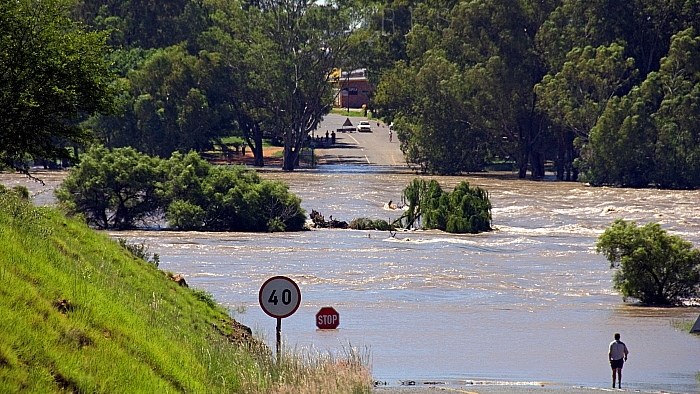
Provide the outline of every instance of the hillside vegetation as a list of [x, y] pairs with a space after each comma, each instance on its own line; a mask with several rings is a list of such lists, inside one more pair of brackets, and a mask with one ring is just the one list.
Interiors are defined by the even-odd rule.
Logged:
[[0, 191], [0, 333], [0, 392], [74, 392], [78, 393], [173, 392], [217, 393], [228, 392], [369, 392], [370, 377], [360, 358], [351, 354], [343, 362], [319, 355], [300, 361], [300, 356], [289, 356], [276, 363], [267, 347], [251, 337], [248, 329], [231, 319], [224, 308], [216, 304], [208, 293], [181, 286], [153, 264], [137, 257], [104, 234], [92, 230], [80, 221], [67, 218], [54, 209], [35, 207], [13, 193]]

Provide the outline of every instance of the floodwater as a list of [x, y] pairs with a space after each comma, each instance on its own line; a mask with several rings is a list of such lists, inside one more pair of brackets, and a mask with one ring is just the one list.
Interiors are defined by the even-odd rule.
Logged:
[[[521, 181], [507, 177], [437, 177], [447, 191], [463, 179], [490, 191], [495, 231], [478, 235], [456, 235], [433, 231], [400, 232], [393, 238], [386, 231], [318, 230], [295, 233], [258, 234], [246, 233], [189, 233], [146, 231], [113, 233], [118, 237], [148, 244], [152, 252], [160, 253], [161, 269], [185, 274], [190, 286], [207, 290], [231, 310], [235, 318], [245, 324], [274, 347], [276, 321], [263, 312], [258, 303], [258, 289], [269, 276], [286, 275], [297, 282], [303, 295], [300, 310], [281, 322], [285, 349], [307, 349], [342, 354], [352, 345], [369, 354], [374, 379], [396, 385], [403, 381], [435, 381], [458, 385], [470, 381], [501, 382], [530, 382], [608, 388], [611, 380], [606, 348], [617, 331], [630, 350], [629, 362], [625, 365], [623, 383], [630, 390], [700, 393], [696, 375], [700, 369], [700, 338], [677, 328], [678, 321], [694, 321], [700, 314], [699, 307], [667, 308], [643, 308], [626, 303], [612, 288], [612, 271], [604, 257], [595, 252], [595, 240], [615, 218], [662, 224], [663, 228], [700, 246], [700, 191], [676, 191], [593, 188], [577, 183]], [[387, 201], [399, 202], [402, 190], [415, 176], [411, 174], [386, 172], [377, 167], [325, 166], [322, 170], [262, 174], [267, 178], [283, 180], [303, 201], [303, 207], [340, 220], [362, 217], [394, 219], [401, 213], [383, 208]], [[315, 328], [315, 312], [328, 305], [340, 312], [340, 329], [322, 332]]]

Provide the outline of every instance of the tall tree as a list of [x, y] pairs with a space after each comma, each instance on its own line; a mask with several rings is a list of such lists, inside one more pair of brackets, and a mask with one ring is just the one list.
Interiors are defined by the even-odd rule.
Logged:
[[658, 132], [655, 154], [656, 164], [655, 183], [667, 188], [700, 188], [700, 36], [692, 27], [674, 35], [668, 54], [662, 61], [659, 73], [664, 96], [660, 106], [654, 117]]
[[69, 156], [65, 146], [84, 143], [91, 138], [90, 134], [77, 126], [77, 121], [90, 114], [100, 111], [107, 111], [111, 106], [112, 95], [109, 86], [112, 76], [105, 61], [106, 47], [104, 34], [87, 32], [69, 17], [71, 2], [66, 0], [19, 0], [0, 2], [0, 90], [0, 159], [10, 166], [21, 167], [26, 158], [65, 158]]
[[474, 109], [473, 92], [473, 84], [464, 80], [464, 75], [455, 64], [448, 61], [440, 51], [434, 51], [425, 55], [421, 67], [406, 69], [397, 67], [394, 72], [389, 72], [378, 88], [376, 102], [395, 118], [395, 127], [400, 138], [402, 150], [409, 162], [419, 165], [423, 173], [456, 174], [463, 172], [482, 170], [489, 153], [488, 144], [488, 136], [483, 130], [472, 125]]
[[587, 173], [587, 179], [594, 184], [611, 184], [636, 187], [646, 187], [651, 184], [676, 188], [688, 188], [700, 186], [698, 155], [700, 151], [697, 147], [700, 142], [700, 135], [697, 130], [697, 109], [700, 105], [700, 72], [697, 65], [700, 58], [700, 37], [695, 35], [694, 29], [690, 28], [674, 36], [668, 56], [664, 58], [659, 71], [650, 73], [642, 84], [623, 97], [610, 100], [598, 122], [591, 132], [589, 142], [582, 153], [582, 163]]
[[276, 128], [284, 143], [283, 170], [291, 171], [296, 168], [301, 149], [310, 132], [315, 129], [324, 115], [329, 112], [332, 104], [332, 87], [328, 79], [347, 47], [347, 23], [341, 10], [333, 6], [320, 4], [310, 0], [262, 0], [260, 4], [264, 19], [260, 26], [266, 38], [271, 44], [265, 60], [272, 68], [271, 73], [266, 76], [272, 83], [275, 92], [268, 106], [276, 123]]
[[634, 59], [623, 57], [623, 47], [616, 43], [609, 46], [575, 48], [567, 54], [566, 61], [558, 73], [546, 75], [540, 83], [534, 87], [538, 98], [538, 105], [560, 129], [558, 139], [557, 170], [558, 179], [576, 180], [578, 170], [573, 164], [579, 153], [574, 147], [574, 138], [578, 139], [580, 144], [587, 143], [589, 133], [603, 111], [608, 100], [614, 96], [623, 94], [628, 91], [631, 81], [635, 79]]

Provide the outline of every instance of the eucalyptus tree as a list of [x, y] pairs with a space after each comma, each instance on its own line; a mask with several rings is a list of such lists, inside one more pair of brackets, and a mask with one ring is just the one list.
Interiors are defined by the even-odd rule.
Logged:
[[0, 159], [7, 165], [24, 169], [24, 160], [34, 158], [66, 158], [70, 156], [66, 146], [85, 143], [91, 139], [90, 133], [78, 127], [78, 121], [93, 113], [110, 110], [112, 102], [112, 96], [109, 84], [113, 77], [105, 61], [106, 47], [104, 34], [85, 31], [80, 25], [70, 19], [69, 13], [72, 2], [61, 0], [38, 1], [33, 0], [0, 1], [0, 93]]
[[329, 113], [333, 99], [333, 89], [329, 81], [330, 76], [347, 47], [347, 21], [341, 9], [332, 5], [324, 5], [308, 0], [262, 0], [256, 3], [260, 10], [259, 28], [261, 33], [263, 62], [267, 64], [269, 72], [263, 76], [270, 82], [270, 87], [275, 90], [270, 96], [266, 108], [270, 111], [276, 132], [284, 142], [283, 170], [291, 171], [296, 168], [301, 149], [310, 132], [315, 129], [325, 114]]
[[[449, 107], [440, 115], [443, 126], [459, 124], [459, 128], [451, 127], [457, 139], [445, 145], [442, 154], [447, 160], [453, 160], [452, 168], [457, 171], [464, 171], [453, 152], [461, 150], [475, 158], [471, 165], [482, 163], [490, 154], [517, 160], [520, 176], [525, 178], [528, 167], [532, 169], [532, 175], [536, 177], [544, 175], [544, 162], [548, 147], [548, 121], [535, 105], [534, 85], [540, 81], [546, 70], [535, 49], [535, 35], [543, 19], [554, 6], [554, 2], [498, 1], [475, 0], [468, 2], [439, 2], [420, 5], [413, 10], [412, 29], [408, 36], [407, 52], [411, 57], [405, 69], [417, 76], [424, 64], [428, 64], [439, 49], [446, 61], [456, 67], [454, 73], [459, 74], [459, 95], [453, 87], [452, 99], [459, 99], [461, 111], [454, 111], [454, 107]], [[398, 134], [409, 160], [413, 160], [418, 146], [401, 139], [412, 136], [424, 129], [421, 118], [434, 117], [433, 124], [438, 124], [434, 107], [447, 105], [444, 101], [436, 100], [432, 94], [442, 94], [451, 74], [446, 74], [443, 81], [423, 91], [416, 90], [415, 96], [425, 94], [426, 104], [409, 113], [399, 100], [413, 99], [413, 104], [422, 98], [403, 94], [394, 97], [387, 93], [396, 89], [383, 81], [378, 89], [377, 100], [381, 109], [400, 120]], [[434, 148], [435, 138], [426, 138], [419, 144], [424, 152]], [[389, 73], [386, 80], [397, 81], [396, 77]], [[451, 168], [443, 163], [440, 168]]]
[[577, 180], [578, 170], [573, 164], [579, 155], [574, 146], [575, 138], [580, 146], [588, 142], [588, 135], [602, 113], [611, 97], [624, 95], [637, 75], [633, 58], [623, 58], [624, 47], [614, 43], [609, 46], [574, 48], [566, 55], [566, 60], [558, 72], [546, 75], [540, 83], [535, 86], [539, 108], [546, 113], [559, 130], [557, 141], [557, 179]]
[[378, 88], [376, 99], [392, 115], [403, 152], [408, 162], [419, 165], [422, 172], [444, 174], [458, 174], [462, 172], [481, 171], [489, 154], [488, 143], [488, 136], [483, 130], [472, 125], [474, 106], [472, 84], [465, 80], [458, 66], [448, 61], [440, 51], [433, 51], [422, 58], [423, 63], [412, 68], [406, 68], [402, 65], [387, 74]]
[[642, 84], [623, 97], [616, 97], [609, 101], [605, 110], [590, 134], [590, 140], [582, 153], [582, 161], [587, 179], [594, 184], [609, 184], [636, 187], [646, 187], [651, 184], [671, 188], [695, 188], [700, 186], [700, 134], [698, 130], [698, 119], [700, 104], [700, 37], [690, 28], [673, 36], [669, 53], [662, 61], [660, 71], [649, 73]]

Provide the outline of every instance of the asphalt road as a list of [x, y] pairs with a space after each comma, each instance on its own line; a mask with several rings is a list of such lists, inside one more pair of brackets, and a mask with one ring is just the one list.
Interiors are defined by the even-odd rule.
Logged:
[[[389, 166], [403, 168], [408, 168], [402, 154], [399, 143], [394, 133], [393, 141], [389, 142], [389, 126], [379, 121], [371, 121], [372, 132], [337, 132], [348, 118], [355, 128], [359, 122], [367, 119], [351, 111], [349, 116], [333, 114], [327, 115], [316, 130], [315, 135], [323, 137], [323, 144], [315, 150], [315, 154], [321, 164], [347, 164]], [[325, 134], [327, 130], [329, 134], [336, 129], [336, 144], [325, 144]]]

